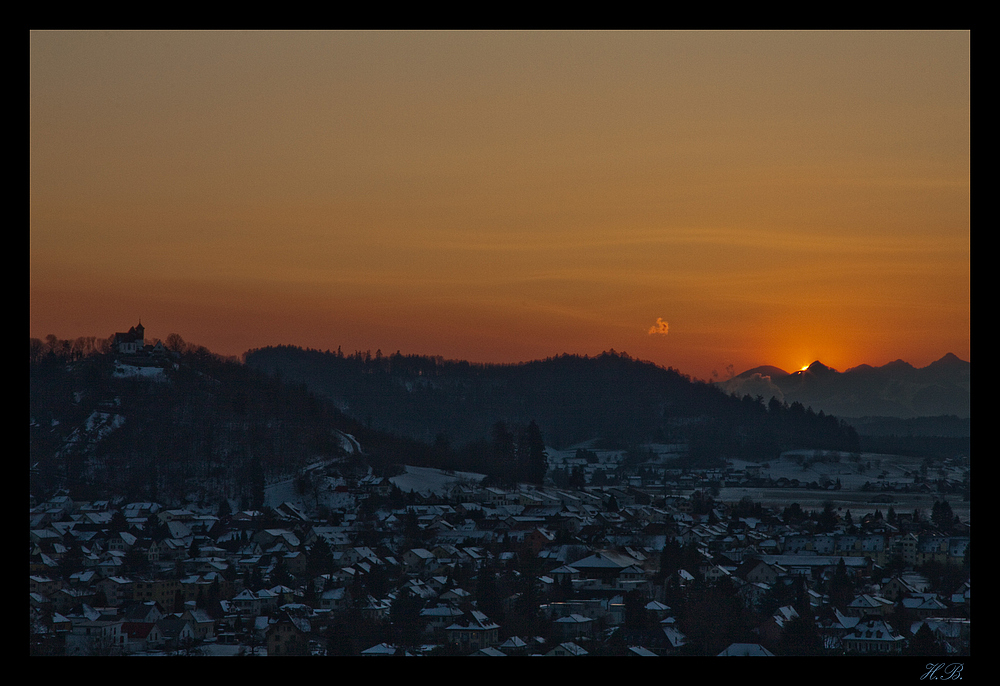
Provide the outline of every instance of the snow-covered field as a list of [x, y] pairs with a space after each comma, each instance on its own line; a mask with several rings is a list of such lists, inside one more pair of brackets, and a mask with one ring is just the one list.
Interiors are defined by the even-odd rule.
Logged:
[[295, 484], [295, 479], [287, 479], [269, 484], [265, 488], [264, 506], [275, 508], [284, 503], [291, 503], [307, 513], [314, 513], [317, 506], [326, 507], [332, 509], [350, 509], [355, 507], [357, 502], [354, 495], [347, 492], [339, 492], [335, 490], [338, 480], [331, 477], [318, 477], [313, 484], [312, 490], [306, 494], [301, 494], [296, 491]]
[[264, 490], [264, 501], [265, 506], [273, 508], [277, 507], [285, 502], [291, 502], [297, 504], [303, 503], [303, 497], [295, 491], [295, 479], [288, 479], [281, 481], [272, 483], [267, 485]]
[[407, 466], [405, 474], [392, 477], [388, 480], [405, 493], [412, 491], [419, 493], [427, 493], [446, 494], [451, 487], [460, 482], [468, 482], [473, 481], [477, 483], [484, 479], [485, 475], [467, 472], [445, 472], [439, 469]]
[[[839, 461], [833, 461], [833, 454], [827, 457], [827, 461], [814, 461], [817, 452], [809, 450], [784, 452], [781, 458], [762, 465], [735, 460], [731, 460], [732, 468], [743, 469], [749, 466], [758, 467], [762, 478], [798, 480], [802, 488], [755, 488], [733, 487], [720, 488], [718, 499], [727, 502], [735, 502], [746, 496], [765, 505], [783, 507], [797, 501], [805, 509], [822, 509], [826, 502], [832, 502], [840, 509], [850, 509], [856, 513], [881, 509], [885, 511], [890, 504], [898, 511], [907, 513], [919, 508], [929, 515], [935, 501], [946, 499], [956, 514], [968, 522], [971, 503], [962, 501], [960, 495], [895, 491], [883, 492], [878, 487], [879, 483], [913, 485], [913, 474], [920, 469], [922, 459], [914, 457], [868, 453], [861, 453], [855, 462], [848, 453], [841, 454]], [[805, 485], [811, 482], [821, 483], [827, 480], [840, 481], [842, 487], [838, 490], [806, 489]], [[962, 478], [961, 471], [955, 470], [947, 476], [958, 480]], [[876, 487], [875, 491], [860, 490], [867, 481]]]

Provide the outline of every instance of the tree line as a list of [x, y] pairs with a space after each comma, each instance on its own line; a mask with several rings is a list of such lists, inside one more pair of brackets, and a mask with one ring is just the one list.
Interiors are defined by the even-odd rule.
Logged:
[[523, 426], [534, 420], [544, 431], [548, 444], [556, 448], [599, 437], [607, 447], [624, 449], [645, 442], [691, 442], [694, 461], [708, 462], [725, 457], [770, 459], [788, 447], [858, 450], [856, 431], [836, 418], [800, 405], [727, 395], [712, 384], [696, 381], [674, 370], [612, 351], [593, 357], [565, 354], [536, 361], [505, 365], [477, 364], [416, 355], [326, 352], [287, 345], [250, 351], [244, 358], [247, 364], [308, 385], [313, 390], [336, 401], [367, 426], [393, 432], [430, 444], [442, 433], [457, 446], [479, 443], [491, 434], [495, 421]]

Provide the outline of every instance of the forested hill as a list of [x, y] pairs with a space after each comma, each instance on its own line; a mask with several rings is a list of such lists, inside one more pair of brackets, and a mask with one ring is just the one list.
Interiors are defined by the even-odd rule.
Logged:
[[222, 496], [249, 507], [260, 507], [266, 481], [291, 477], [310, 461], [344, 456], [342, 432], [355, 436], [366, 453], [355, 460], [359, 470], [394, 462], [421, 461], [428, 450], [422, 444], [366, 429], [301, 384], [289, 384], [233, 359], [224, 359], [196, 346], [169, 358], [131, 363], [107, 351], [81, 355], [53, 350], [39, 355], [34, 345], [30, 365], [30, 489], [38, 497], [47, 497], [55, 488], [70, 488], [75, 496], [98, 498], [124, 496], [139, 500], [177, 501], [192, 493], [216, 503]]
[[520, 364], [478, 364], [417, 355], [326, 352], [285, 345], [248, 351], [244, 363], [295, 384], [301, 383], [335, 402], [342, 411], [369, 426], [430, 443], [445, 437], [452, 446], [486, 439], [497, 421], [520, 427], [535, 420], [549, 445], [558, 448], [595, 437], [621, 448], [647, 441], [690, 440], [693, 454], [714, 457], [725, 454], [768, 459], [785, 447], [857, 450], [857, 434], [837, 419], [796, 404], [789, 406], [763, 398], [734, 398], [705, 383], [695, 381], [676, 371], [610, 351], [594, 357], [566, 355]]
[[736, 398], [672, 370], [612, 352], [589, 358], [568, 355], [517, 365], [485, 365], [420, 356], [344, 355], [284, 346], [250, 351], [243, 362], [222, 358], [199, 346], [188, 346], [164, 359], [130, 363], [109, 352], [74, 353], [68, 346], [39, 346], [33, 339], [30, 368], [30, 476], [32, 493], [44, 497], [55, 488], [71, 487], [76, 494], [170, 501], [195, 493], [214, 501], [223, 496], [252, 507], [260, 503], [266, 481], [289, 477], [315, 459], [344, 457], [341, 432], [359, 440], [365, 455], [348, 459], [347, 469], [389, 471], [396, 464], [435, 466], [492, 474], [500, 479], [519, 478], [501, 458], [505, 440], [561, 447], [597, 437], [610, 447], [631, 448], [648, 441], [689, 443], [691, 463], [718, 464], [721, 457], [770, 459], [786, 448], [858, 450], [857, 432], [833, 416], [763, 398]]

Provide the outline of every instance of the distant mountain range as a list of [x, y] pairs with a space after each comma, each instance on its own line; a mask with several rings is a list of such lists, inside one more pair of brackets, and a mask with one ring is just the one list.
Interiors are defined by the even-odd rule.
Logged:
[[971, 363], [949, 353], [924, 368], [917, 368], [900, 359], [877, 368], [866, 364], [840, 372], [816, 360], [806, 369], [790, 373], [773, 366], [759, 366], [718, 384], [723, 391], [739, 395], [763, 396], [766, 402], [771, 396], [788, 403], [798, 402], [808, 407], [844, 418], [883, 417], [906, 418], [954, 415], [960, 418], [971, 418]]

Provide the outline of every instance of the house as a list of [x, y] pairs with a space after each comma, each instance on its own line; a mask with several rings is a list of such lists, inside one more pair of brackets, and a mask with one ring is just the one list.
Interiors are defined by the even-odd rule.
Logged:
[[530, 646], [524, 640], [517, 636], [512, 636], [498, 647], [508, 655], [526, 655]]
[[119, 532], [110, 536], [107, 543], [107, 549], [110, 551], [116, 551], [125, 552], [138, 541], [136, 536], [127, 532]]
[[876, 595], [862, 594], [855, 597], [848, 605], [846, 609], [846, 613], [854, 616], [862, 617], [870, 615], [887, 616], [893, 612], [894, 608], [894, 604], [886, 598]]
[[873, 617], [864, 619], [857, 624], [852, 632], [842, 638], [843, 647], [848, 654], [901, 654], [906, 644], [906, 639], [882, 619]]
[[672, 609], [668, 606], [660, 601], [652, 600], [645, 605], [645, 610], [656, 618], [657, 621], [661, 621], [672, 615]]
[[92, 589], [61, 588], [50, 596], [54, 609], [58, 612], [64, 613], [75, 607], [85, 603], [92, 604], [97, 593]]
[[556, 637], [564, 639], [589, 638], [593, 634], [594, 620], [579, 614], [574, 613], [558, 618], [553, 623], [552, 631]]
[[304, 656], [310, 654], [309, 639], [311, 628], [308, 621], [302, 618], [292, 616], [287, 613], [283, 613], [275, 622], [269, 624], [266, 632], [267, 650], [267, 656]]
[[154, 623], [166, 615], [159, 603], [152, 601], [148, 601], [132, 605], [125, 613], [123, 617], [126, 622], [139, 623]]
[[869, 578], [872, 570], [872, 562], [869, 558], [857, 556], [851, 557], [844, 557], [833, 555], [805, 554], [783, 554], [781, 555], [763, 555], [759, 558], [766, 563], [778, 565], [788, 570], [788, 574], [813, 577], [819, 574], [834, 573], [840, 561], [843, 560], [848, 574], [856, 578]]
[[554, 532], [542, 527], [537, 527], [524, 535], [523, 542], [532, 555], [537, 555], [540, 550], [547, 546], [554, 544], [556, 539]]
[[275, 508], [275, 512], [278, 517], [282, 519], [294, 521], [307, 522], [311, 521], [308, 516], [304, 513], [298, 505], [290, 502], [284, 502]]
[[882, 596], [894, 602], [904, 596], [918, 592], [918, 589], [912, 585], [908, 580], [899, 575], [891, 579], [888, 583], [883, 584], [880, 590]]
[[487, 647], [479, 650], [473, 653], [472, 652], [472, 656], [506, 656], [506, 654], [500, 650], [496, 648], [491, 647]]
[[655, 653], [644, 647], [640, 646], [629, 646], [627, 656], [657, 656]]
[[602, 585], [616, 587], [621, 583], [633, 585], [637, 582], [645, 582], [645, 575], [638, 561], [630, 556], [610, 551], [599, 551], [594, 554], [572, 563], [570, 566], [574, 569], [579, 571], [581, 577], [597, 579]]
[[673, 625], [673, 620], [665, 620], [661, 622], [660, 627], [664, 637], [665, 645], [669, 646], [669, 651], [674, 652], [681, 649], [687, 642], [687, 636]]
[[248, 589], [247, 588], [231, 599], [231, 605], [236, 612], [245, 617], [253, 617], [259, 615], [261, 610], [261, 601], [254, 592]]
[[126, 637], [125, 647], [127, 652], [143, 651], [154, 649], [164, 644], [164, 638], [161, 632], [157, 627], [155, 622], [124, 622], [122, 625], [122, 632]]
[[927, 624], [931, 630], [939, 644], [944, 645], [949, 652], [954, 654], [963, 653], [968, 654], [970, 647], [971, 623], [969, 619], [951, 618], [930, 618], [914, 622], [909, 629], [911, 635], [915, 635], [923, 624]]
[[361, 608], [362, 615], [367, 619], [374, 621], [380, 621], [386, 619], [389, 615], [391, 605], [388, 601], [377, 599], [369, 595]]
[[463, 621], [456, 622], [445, 629], [448, 642], [455, 644], [464, 650], [475, 651], [485, 647], [493, 647], [499, 643], [498, 636], [499, 626], [491, 621], [484, 613], [474, 610], [469, 612], [467, 618]]
[[156, 624], [157, 629], [162, 633], [164, 643], [164, 647], [168, 650], [177, 650], [194, 644], [197, 640], [196, 633], [192, 622], [172, 615], [170, 615], [159, 620]]
[[394, 645], [386, 643], [382, 643], [365, 650], [361, 652], [361, 656], [395, 656], [398, 649]]
[[749, 609], [759, 609], [764, 602], [768, 597], [772, 589], [772, 585], [758, 582], [756, 583], [743, 583], [737, 587], [737, 593], [744, 605]]
[[70, 632], [72, 629], [72, 623], [70, 619], [58, 613], [53, 613], [52, 618], [52, 631], [56, 633], [61, 633]]
[[775, 655], [759, 644], [739, 643], [734, 643], [717, 655], [720, 656], [773, 656]]
[[590, 653], [575, 643], [571, 642], [565, 642], [560, 644], [544, 655], [547, 656], [585, 656]]
[[964, 611], [966, 616], [971, 608], [971, 591], [970, 580], [966, 580], [951, 596], [950, 600], [952, 604], [956, 609], [960, 609]]
[[345, 551], [344, 560], [346, 565], [354, 565], [362, 562], [366, 562], [373, 566], [385, 564], [369, 547], [354, 547]]
[[791, 605], [787, 606], [779, 607], [771, 617], [755, 629], [755, 632], [763, 639], [765, 643], [777, 643], [782, 639], [786, 625], [792, 620], [799, 617], [798, 613]]
[[214, 638], [215, 632], [215, 621], [205, 610], [189, 609], [182, 614], [181, 618], [191, 623], [194, 629], [196, 639], [203, 640]]
[[702, 576], [705, 580], [711, 583], [715, 583], [721, 579], [725, 579], [731, 577], [731, 571], [725, 567], [715, 564], [708, 564], [700, 566], [700, 570]]
[[259, 614], [267, 614], [275, 610], [278, 606], [280, 598], [279, 594], [273, 592], [269, 589], [261, 589], [255, 594], [259, 604]]
[[759, 559], [752, 559], [745, 562], [737, 568], [734, 574], [750, 584], [762, 584], [771, 585], [775, 583], [779, 577], [787, 574], [787, 570], [778, 564], [765, 562]]
[[439, 598], [444, 601], [458, 603], [471, 600], [473, 594], [459, 587], [450, 589], [440, 594]]
[[133, 595], [132, 591], [133, 583], [130, 579], [116, 576], [111, 576], [97, 582], [95, 585], [104, 594], [108, 604], [112, 606], [118, 606], [122, 604], [127, 600], [131, 600]]
[[274, 549], [280, 544], [284, 545], [286, 550], [297, 550], [301, 544], [300, 540], [293, 531], [286, 529], [264, 529], [256, 534], [253, 539], [253, 542], [257, 543], [266, 551]]
[[150, 581], [134, 581], [132, 585], [132, 599], [139, 602], [153, 602], [158, 603], [160, 607], [168, 609], [173, 608], [179, 598], [183, 593], [181, 581], [177, 579], [159, 579]]
[[816, 625], [822, 639], [824, 648], [840, 652], [843, 648], [842, 638], [853, 631], [854, 627], [863, 619], [845, 614], [835, 607], [827, 606], [819, 611], [816, 616]]
[[426, 623], [426, 626], [432, 630], [442, 629], [455, 623], [465, 614], [457, 608], [450, 605], [435, 605], [437, 606], [424, 608], [420, 612], [421, 621]]
[[346, 608], [350, 600], [350, 597], [348, 589], [341, 587], [322, 591], [317, 601], [318, 607], [322, 609], [337, 611]]
[[128, 637], [122, 633], [123, 620], [117, 617], [101, 615], [94, 619], [84, 619], [74, 622], [72, 630], [66, 637], [66, 655], [94, 656], [119, 655], [124, 649]]
[[61, 583], [47, 576], [41, 575], [29, 575], [29, 593], [37, 593], [43, 595], [50, 595], [60, 589]]
[[423, 548], [415, 548], [407, 551], [403, 554], [403, 561], [404, 567], [407, 573], [431, 572], [436, 565], [434, 554]]
[[947, 616], [949, 609], [934, 593], [916, 593], [903, 598], [901, 602], [904, 608], [909, 611], [912, 615], [920, 619]]
[[51, 608], [52, 604], [48, 597], [37, 593], [29, 593], [29, 607], [42, 610], [46, 612], [51, 612]]

